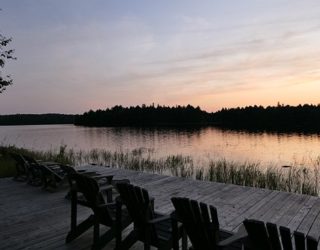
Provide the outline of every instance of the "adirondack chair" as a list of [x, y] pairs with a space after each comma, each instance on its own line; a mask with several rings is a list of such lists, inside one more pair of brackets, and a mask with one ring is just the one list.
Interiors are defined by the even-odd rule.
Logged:
[[[121, 234], [122, 230], [128, 226], [132, 221], [126, 209], [123, 208], [122, 203], [118, 200], [113, 203], [106, 203], [101, 189], [95, 179], [88, 176], [76, 173], [73, 176], [77, 186], [73, 188], [71, 194], [71, 229], [66, 238], [67, 243], [75, 239], [90, 228], [93, 227], [93, 249], [100, 249], [115, 237], [116, 239], [116, 247], [118, 247], [121, 241], [122, 236]], [[77, 204], [80, 204], [91, 209], [93, 213], [86, 219], [77, 225]], [[101, 236], [99, 234], [99, 224], [109, 227], [109, 230]], [[78, 193], [82, 194], [84, 199], [78, 199]], [[110, 192], [112, 186], [105, 187]]]
[[42, 184], [41, 179], [41, 171], [38, 165], [33, 163], [29, 161], [27, 156], [16, 153], [11, 153], [11, 157], [15, 160], [16, 164], [16, 174], [14, 178], [16, 180], [26, 181], [30, 184], [32, 185], [39, 186]]
[[53, 165], [49, 166], [45, 165], [39, 165], [42, 172], [42, 179], [43, 189], [47, 189], [50, 188], [57, 189], [59, 185], [60, 186], [67, 182], [67, 173], [62, 170], [59, 165]]
[[21, 181], [27, 181], [28, 179], [29, 172], [28, 170], [28, 166], [25, 165], [25, 161], [24, 160], [21, 156], [21, 155], [14, 153], [10, 153], [11, 158], [14, 159], [15, 163], [16, 173], [14, 177], [14, 180]]
[[[102, 175], [94, 171], [82, 170], [77, 170], [74, 168], [70, 166], [66, 165], [60, 165], [60, 168], [67, 173], [67, 177], [70, 189], [66, 195], [65, 198], [70, 199], [71, 197], [71, 191], [76, 188], [74, 176], [76, 174], [80, 174], [96, 179], [100, 187], [105, 185], [109, 185], [109, 187], [110, 191], [106, 192], [107, 196], [107, 202], [112, 202], [112, 191], [110, 186], [112, 182], [113, 176], [114, 175]], [[104, 189], [108, 191], [108, 187]]]
[[52, 162], [37, 161], [37, 160], [30, 156], [26, 155], [23, 154], [22, 157], [27, 163], [31, 167], [31, 171], [36, 171], [37, 175], [38, 183], [43, 186], [43, 189], [46, 189], [50, 187], [55, 189], [65, 181], [67, 177], [66, 172], [62, 169], [58, 163]]
[[249, 246], [247, 246], [248, 249], [271, 250], [294, 250], [292, 249], [301, 250], [317, 250], [318, 243], [317, 240], [309, 236], [305, 237], [303, 233], [295, 231], [293, 234], [294, 238], [294, 243], [293, 245], [290, 229], [282, 226], [280, 226], [278, 231], [277, 225], [270, 223], [266, 223], [266, 224], [262, 221], [251, 219], [246, 219], [243, 223], [247, 232], [249, 241]]
[[179, 239], [182, 235], [181, 226], [169, 216], [167, 216], [154, 212], [153, 203], [147, 191], [143, 188], [126, 183], [118, 183], [117, 185], [121, 200], [126, 206], [131, 217], [132, 217], [134, 224], [134, 228], [124, 240], [121, 244], [121, 249], [129, 249], [132, 245], [138, 241], [144, 242], [144, 249], [149, 250], [151, 245], [159, 249], [179, 249]]
[[[175, 208], [175, 215], [178, 221], [182, 222], [183, 227], [186, 231], [189, 238], [192, 244], [192, 250], [212, 250], [224, 248], [231, 249], [241, 249], [241, 241], [247, 234], [242, 234], [234, 235], [230, 232], [220, 229], [219, 222], [217, 214], [217, 209], [213, 206], [209, 206], [204, 203], [199, 203], [198, 201], [185, 198], [177, 197], [173, 197], [171, 200]], [[225, 239], [222, 242], [221, 239]]]

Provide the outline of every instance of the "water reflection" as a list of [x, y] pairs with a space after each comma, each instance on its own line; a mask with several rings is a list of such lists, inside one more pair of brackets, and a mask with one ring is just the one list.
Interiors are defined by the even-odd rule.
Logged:
[[9, 145], [8, 144], [39, 150], [51, 150], [57, 148], [61, 145], [65, 145], [76, 150], [89, 150], [95, 148], [113, 151], [131, 151], [138, 148], [150, 149], [158, 157], [175, 154], [190, 155], [195, 159], [219, 159], [223, 158], [233, 161], [242, 161], [259, 162], [263, 164], [286, 165], [290, 165], [295, 161], [301, 163], [306, 162], [319, 156], [320, 148], [320, 138], [319, 134], [278, 133], [254, 132], [227, 130], [212, 127], [198, 128], [183, 128], [178, 129], [174, 128], [131, 128], [127, 127], [107, 128], [99, 128], [79, 127], [71, 125], [40, 125], [38, 126], [8, 126], [0, 127], [0, 136], [1, 144]]

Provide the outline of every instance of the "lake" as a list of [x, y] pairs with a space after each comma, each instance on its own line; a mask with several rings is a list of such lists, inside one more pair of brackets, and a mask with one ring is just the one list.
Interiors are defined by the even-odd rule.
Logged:
[[320, 156], [320, 134], [303, 134], [269, 133], [265, 132], [253, 133], [238, 131], [224, 130], [211, 127], [192, 129], [186, 129], [154, 128], [155, 129], [121, 127], [122, 128], [106, 127], [85, 127], [70, 125], [32, 125], [30, 126], [0, 126], [0, 143], [3, 145], [14, 145], [36, 150], [57, 150], [61, 145], [65, 145], [69, 148], [86, 151], [97, 148], [112, 151], [131, 151], [135, 149], [144, 149], [149, 151], [156, 157], [181, 154], [187, 156], [191, 156], [196, 162], [206, 161], [212, 159], [226, 159], [232, 161], [243, 162], [247, 161], [252, 162], [257, 162], [263, 165], [269, 165], [278, 166], [296, 163], [299, 165], [308, 164], [310, 160], [313, 160]]

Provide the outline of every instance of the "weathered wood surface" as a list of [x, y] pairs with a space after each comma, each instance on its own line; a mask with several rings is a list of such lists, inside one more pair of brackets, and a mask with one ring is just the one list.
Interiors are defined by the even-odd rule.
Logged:
[[[88, 168], [104, 174], [113, 174], [115, 179], [127, 178], [134, 184], [145, 187], [155, 199], [155, 210], [164, 213], [174, 210], [170, 198], [174, 196], [187, 197], [208, 203], [217, 207], [221, 229], [236, 231], [245, 218], [253, 218], [271, 222], [288, 227], [292, 230], [298, 230], [319, 239], [320, 235], [320, 198], [283, 192], [218, 183], [206, 182], [126, 170], [94, 166], [86, 166], [81, 169]], [[0, 179], [0, 249], [90, 249], [93, 233], [91, 229], [80, 237], [69, 244], [65, 244], [65, 238], [70, 228], [70, 201], [65, 199], [66, 189], [51, 193], [21, 182], [16, 182], [8, 178]], [[92, 212], [86, 208], [78, 206], [78, 216], [79, 220], [86, 218]], [[114, 249], [114, 241], [113, 241], [104, 249]], [[137, 243], [132, 249], [140, 249], [141, 244]]]

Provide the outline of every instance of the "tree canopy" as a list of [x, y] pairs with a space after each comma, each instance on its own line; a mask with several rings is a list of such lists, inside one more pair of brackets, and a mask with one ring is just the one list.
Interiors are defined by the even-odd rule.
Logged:
[[[5, 90], [7, 86], [12, 84], [12, 80], [10, 76], [11, 75], [3, 75], [3, 69], [7, 60], [12, 59], [17, 59], [13, 56], [14, 50], [12, 49], [10, 49], [7, 47], [12, 40], [12, 38], [8, 38], [5, 36], [1, 34], [0, 35], [0, 93], [1, 93]], [[0, 10], [1, 12], [1, 8]]]

